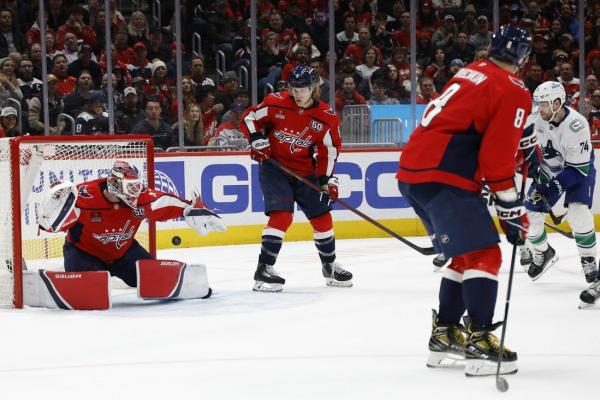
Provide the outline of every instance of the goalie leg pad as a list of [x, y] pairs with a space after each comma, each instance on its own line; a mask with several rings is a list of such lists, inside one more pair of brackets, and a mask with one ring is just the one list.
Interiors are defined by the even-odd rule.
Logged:
[[33, 307], [42, 307], [72, 310], [105, 310], [111, 308], [110, 295], [110, 276], [108, 271], [62, 272], [40, 270], [38, 271], [24, 271], [23, 280], [24, 304]]
[[208, 282], [206, 270], [206, 266], [201, 264], [196, 265], [192, 264], [188, 265], [182, 262], [171, 260], [139, 260], [136, 265], [137, 269], [137, 277], [138, 297], [142, 299], [187, 299], [204, 298], [208, 297], [211, 292]]

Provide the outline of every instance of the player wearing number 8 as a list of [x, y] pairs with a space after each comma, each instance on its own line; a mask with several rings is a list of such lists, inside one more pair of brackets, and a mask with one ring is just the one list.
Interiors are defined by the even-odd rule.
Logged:
[[[430, 102], [425, 109], [421, 122], [402, 151], [397, 176], [399, 188], [406, 200], [412, 205], [433, 240], [434, 247], [452, 260], [442, 279], [439, 292], [439, 312], [434, 311], [432, 333], [429, 344], [430, 356], [427, 364], [432, 367], [445, 366], [449, 363], [466, 363], [466, 375], [482, 375], [495, 374], [498, 360], [502, 357], [502, 373], [516, 373], [516, 353], [506, 349], [500, 354], [497, 337], [492, 333], [501, 323], [492, 323], [498, 286], [497, 277], [501, 262], [500, 239], [486, 205], [479, 198], [484, 179], [494, 194], [498, 217], [510, 243], [523, 243], [528, 222], [521, 199], [515, 186], [516, 156], [526, 118], [531, 108], [531, 96], [516, 72], [526, 62], [532, 43], [524, 30], [510, 26], [503, 26], [492, 37], [488, 60], [474, 62], [461, 70], [449, 81], [440, 97]], [[467, 338], [463, 337], [460, 321], [466, 310], [468, 315]]]

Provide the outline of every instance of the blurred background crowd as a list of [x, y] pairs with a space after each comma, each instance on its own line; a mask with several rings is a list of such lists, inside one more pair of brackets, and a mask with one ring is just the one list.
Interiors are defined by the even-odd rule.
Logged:
[[[297, 64], [308, 64], [318, 72], [316, 95], [333, 106], [342, 118], [348, 105], [411, 104], [411, 93], [417, 104], [424, 104], [438, 96], [447, 81], [461, 68], [471, 62], [485, 58], [493, 29], [493, 2], [480, 0], [415, 0], [416, 48], [412, 49], [410, 0], [334, 0], [335, 51], [329, 50], [329, 0], [257, 0], [256, 24], [250, 20], [250, 0], [181, 0], [181, 9], [175, 12], [175, 2], [152, 0], [109, 0], [109, 16], [104, 12], [104, 0], [45, 0], [46, 31], [42, 34], [37, 2], [0, 0], [0, 137], [27, 134], [93, 134], [109, 132], [106, 50], [111, 50], [114, 128], [115, 133], [151, 133], [157, 146], [164, 149], [179, 145], [179, 125], [183, 125], [183, 146], [226, 146], [243, 149], [244, 140], [238, 129], [243, 111], [252, 104], [252, 88], [260, 101], [267, 93], [286, 90], [289, 74]], [[521, 74], [531, 92], [542, 82], [553, 79], [563, 84], [573, 108], [584, 102], [583, 109], [592, 126], [593, 135], [600, 135], [600, 0], [584, 1], [584, 20], [577, 18], [578, 2], [565, 0], [498, 0], [498, 24], [510, 23], [525, 29], [532, 36], [533, 52]], [[177, 71], [177, 48], [174, 34], [176, 13], [181, 17], [183, 120], [178, 120]], [[45, 40], [48, 121], [44, 121], [45, 103], [42, 98], [43, 58], [41, 40]], [[257, 80], [250, 79], [252, 29], [257, 39]], [[110, 19], [110, 43], [105, 43], [105, 19]], [[584, 49], [579, 48], [580, 23], [584, 26]], [[336, 75], [330, 76], [329, 57], [334, 57]], [[412, 51], [416, 56], [415, 69], [411, 69], [410, 58]], [[585, 59], [583, 72], [579, 66], [580, 51]]]

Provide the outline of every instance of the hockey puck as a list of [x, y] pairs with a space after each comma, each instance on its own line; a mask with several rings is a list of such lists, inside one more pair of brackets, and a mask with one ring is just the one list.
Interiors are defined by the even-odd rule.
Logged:
[[503, 392], [507, 392], [509, 387], [508, 382], [502, 377], [498, 377], [496, 381], [496, 386], [498, 391]]
[[173, 245], [177, 246], [181, 244], [181, 238], [178, 236], [173, 236], [172, 241]]

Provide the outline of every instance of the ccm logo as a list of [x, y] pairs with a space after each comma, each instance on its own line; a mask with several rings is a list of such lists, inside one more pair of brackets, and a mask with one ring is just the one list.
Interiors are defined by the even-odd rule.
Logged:
[[53, 278], [60, 279], [81, 279], [82, 275], [80, 274], [58, 274], [53, 276], [55, 277]]
[[514, 218], [519, 217], [523, 214], [522, 213], [520, 210], [515, 210], [513, 211], [503, 211], [498, 213], [498, 217], [504, 219], [510, 219]]
[[537, 137], [536, 135], [532, 135], [528, 137], [526, 137], [521, 139], [519, 146], [521, 149], [525, 149], [534, 146], [538, 143]]

